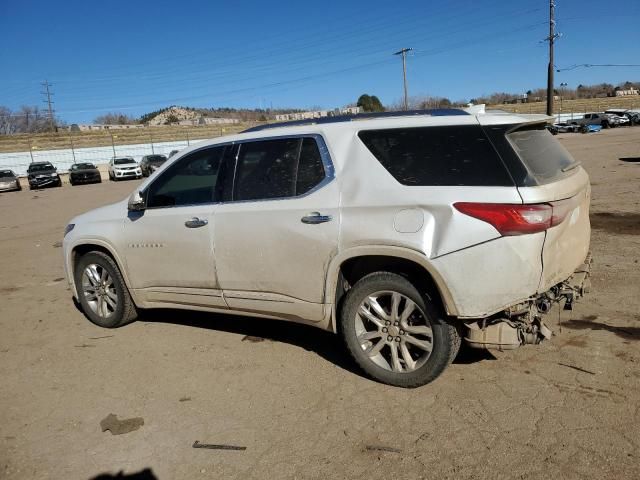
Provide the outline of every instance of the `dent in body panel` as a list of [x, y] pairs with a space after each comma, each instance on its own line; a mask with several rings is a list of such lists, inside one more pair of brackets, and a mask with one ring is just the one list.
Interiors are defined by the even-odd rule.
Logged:
[[535, 234], [507, 237], [502, 237], [473, 247], [448, 254], [433, 260], [433, 264], [441, 273], [450, 289], [453, 301], [457, 307], [459, 317], [474, 318], [485, 317], [528, 298], [536, 293], [542, 273], [540, 255], [545, 237], [545, 232]]

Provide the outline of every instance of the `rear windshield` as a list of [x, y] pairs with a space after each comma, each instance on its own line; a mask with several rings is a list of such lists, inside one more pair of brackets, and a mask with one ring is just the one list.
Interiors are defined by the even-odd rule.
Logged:
[[514, 184], [499, 156], [482, 130], [479, 126], [467, 125], [465, 126], [444, 126], [360, 131], [358, 135], [367, 148], [393, 177], [403, 185], [414, 186], [513, 186]]
[[505, 135], [520, 159], [525, 165], [530, 174], [538, 184], [548, 183], [564, 176], [574, 167], [578, 165], [569, 152], [546, 129], [544, 124], [537, 124], [520, 128]]
[[11, 178], [15, 176], [13, 172], [10, 170], [2, 170], [4, 171], [0, 171], [0, 178], [4, 178], [11, 177]]

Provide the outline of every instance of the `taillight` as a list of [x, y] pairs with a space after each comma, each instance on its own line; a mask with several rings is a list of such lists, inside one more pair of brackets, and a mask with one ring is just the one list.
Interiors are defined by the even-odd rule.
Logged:
[[562, 223], [569, 213], [577, 206], [576, 197], [549, 203], [533, 204], [505, 204], [461, 202], [454, 203], [454, 207], [460, 212], [491, 224], [502, 236], [511, 236], [542, 232], [549, 228]]

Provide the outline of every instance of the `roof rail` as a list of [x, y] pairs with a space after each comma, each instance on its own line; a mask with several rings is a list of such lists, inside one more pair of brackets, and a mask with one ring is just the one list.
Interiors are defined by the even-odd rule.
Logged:
[[332, 116], [317, 118], [300, 120], [281, 122], [256, 126], [245, 130], [241, 133], [254, 132], [275, 128], [320, 124], [326, 124], [347, 122], [364, 119], [371, 119], [397, 117], [416, 116], [440, 116], [469, 115], [469, 113], [461, 109], [449, 108], [451, 109], [427, 109], [389, 112], [372, 112], [349, 115]]

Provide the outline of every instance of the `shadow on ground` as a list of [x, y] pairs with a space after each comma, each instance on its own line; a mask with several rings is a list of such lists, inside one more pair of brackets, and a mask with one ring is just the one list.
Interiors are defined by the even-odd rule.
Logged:
[[126, 474], [122, 471], [116, 474], [104, 473], [97, 476], [91, 478], [90, 480], [113, 480], [117, 479], [140, 480], [158, 480], [158, 478], [151, 469], [147, 468], [139, 472], [130, 474]]
[[640, 157], [621, 157], [618, 159], [625, 162], [636, 163], [640, 162]]
[[617, 326], [595, 321], [598, 317], [595, 315], [591, 315], [580, 319], [574, 319], [562, 322], [562, 326], [575, 330], [583, 330], [608, 331], [626, 339], [635, 340], [640, 340], [640, 327]]
[[640, 235], [640, 214], [634, 213], [594, 212], [590, 214], [591, 225], [593, 229], [603, 230], [615, 234], [619, 234]]
[[[286, 343], [299, 347], [317, 354], [326, 360], [350, 372], [360, 376], [365, 376], [348, 353], [339, 336], [310, 326], [295, 323], [276, 320], [230, 315], [181, 310], [160, 309], [143, 312], [141, 321], [153, 323], [166, 323], [226, 332], [242, 335], [241, 341], [255, 342], [270, 341]], [[496, 360], [489, 351], [467, 348], [464, 343], [454, 363], [459, 364], [471, 364], [486, 360]]]
[[339, 336], [310, 326], [284, 321], [240, 316], [181, 310], [159, 309], [144, 312], [141, 318], [143, 322], [160, 323], [166, 323], [226, 332], [242, 335], [238, 341], [258, 342], [265, 341], [272, 341], [290, 344], [315, 353], [330, 362], [352, 373], [362, 376], [361, 372], [344, 347]]

